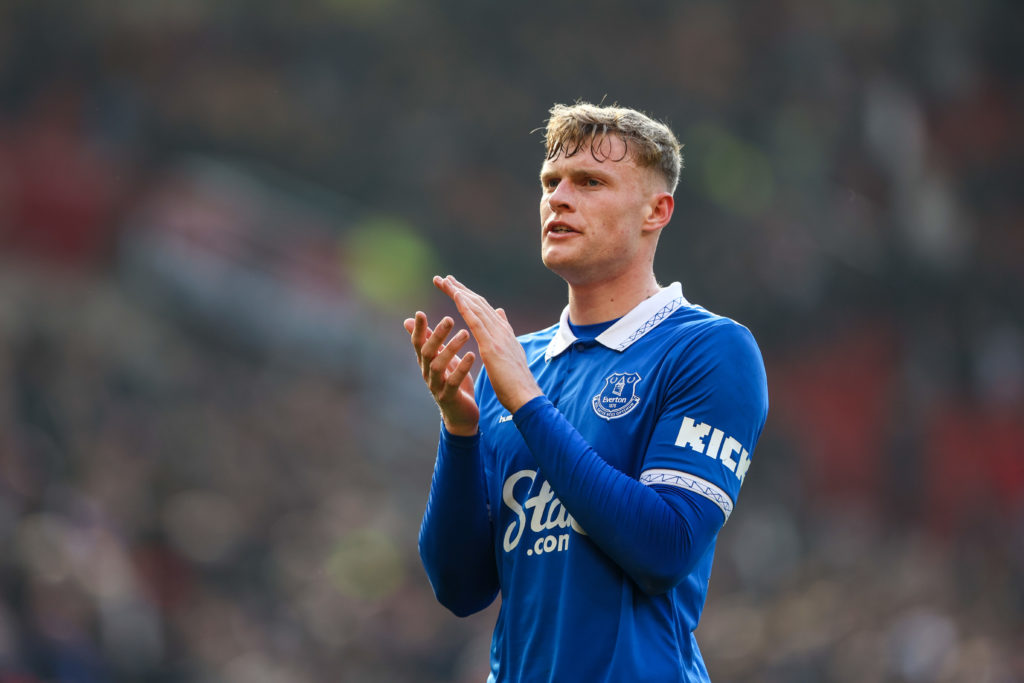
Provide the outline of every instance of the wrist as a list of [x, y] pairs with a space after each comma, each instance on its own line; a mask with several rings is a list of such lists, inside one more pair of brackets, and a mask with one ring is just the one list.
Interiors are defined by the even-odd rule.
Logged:
[[469, 437], [474, 436], [478, 433], [478, 422], [466, 423], [461, 423], [449, 420], [442, 415], [442, 423], [446, 431], [453, 436]]
[[503, 405], [509, 410], [510, 414], [515, 414], [521, 408], [532, 400], [544, 394], [538, 386], [530, 388], [524, 388], [522, 392], [517, 392], [514, 396], [509, 398], [508, 402]]

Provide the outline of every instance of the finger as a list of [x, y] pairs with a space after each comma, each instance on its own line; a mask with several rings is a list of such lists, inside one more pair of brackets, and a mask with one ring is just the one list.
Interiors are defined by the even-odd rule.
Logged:
[[464, 330], [460, 330], [452, 339], [436, 356], [430, 363], [430, 370], [428, 380], [428, 386], [432, 392], [440, 391], [446, 378], [447, 371], [456, 353], [465, 343], [469, 337], [469, 333]]
[[[411, 335], [416, 332], [416, 320], [412, 318], [408, 318], [403, 321], [403, 326], [407, 332]], [[429, 337], [432, 332], [432, 330], [428, 325], [425, 329], [425, 333], [424, 338]]]
[[456, 292], [461, 290], [474, 295], [476, 294], [464, 285], [455, 280], [453, 276], [449, 275], [444, 277], [434, 276], [434, 282], [435, 286], [452, 299]]
[[469, 331], [463, 329], [454, 335], [451, 340], [439, 352], [432, 362], [432, 368], [439, 372], [447, 369], [459, 351], [470, 337]]
[[[410, 337], [418, 363], [425, 378], [425, 366], [423, 362], [422, 352], [422, 348], [426, 340], [433, 334], [433, 330], [427, 325], [426, 315], [421, 312], [417, 312], [415, 317], [412, 321], [412, 329], [410, 332]], [[406, 329], [408, 329], [409, 320], [405, 320]]]
[[453, 298], [457, 308], [472, 332], [475, 336], [479, 336], [482, 321], [478, 312], [479, 306], [473, 301], [463, 291], [456, 291]]
[[445, 316], [438, 324], [431, 334], [428, 336], [422, 345], [421, 351], [424, 356], [428, 355], [432, 359], [438, 353], [445, 342], [445, 338], [454, 326], [454, 322], [451, 317]]
[[452, 275], [447, 275], [445, 280], [452, 292], [460, 291], [470, 296], [486, 301], [482, 296], [464, 284]]
[[450, 298], [454, 300], [455, 295], [460, 291], [460, 288], [455, 285], [451, 280], [451, 276], [446, 276], [444, 279], [439, 276], [435, 276], [434, 281], [435, 286], [442, 292]]
[[499, 307], [500, 308], [495, 309], [496, 311], [502, 319], [504, 321], [505, 321], [507, 324], [508, 320], [506, 313], [504, 309]]
[[476, 304], [483, 308], [493, 310], [493, 307], [485, 297], [474, 291], [459, 281], [453, 276], [450, 275], [445, 279], [450, 283], [452, 292], [461, 294], [467, 298], [467, 300]]
[[460, 312], [465, 319], [467, 314], [471, 314], [475, 316], [479, 324], [489, 327], [496, 325], [501, 325], [505, 321], [487, 301], [481, 297], [474, 295], [469, 295], [461, 291], [457, 293], [457, 306], [461, 305]]
[[458, 354], [454, 354], [445, 370], [449, 373], [453, 372], [458, 365], [463, 359]]
[[479, 303], [488, 308], [493, 309], [487, 298], [459, 281], [458, 279], [451, 275], [447, 276], [452, 286], [453, 291], [460, 291], [466, 295], [471, 300]]
[[467, 352], [453, 371], [448, 374], [442, 390], [438, 396], [438, 401], [441, 402], [453, 399], [459, 392], [475, 360], [475, 356], [473, 352]]
[[[458, 305], [457, 297], [464, 297], [464, 301], [474, 309], [477, 314], [485, 319], [489, 317], [488, 312], [493, 310], [487, 299], [469, 288], [451, 275], [441, 279], [442, 285], [442, 290]], [[475, 335], [477, 330], [473, 330]], [[463, 313], [462, 309], [459, 313]]]
[[418, 353], [426, 340], [429, 333], [427, 323], [427, 316], [421, 311], [417, 311], [414, 317], [412, 330], [410, 330], [411, 340]]
[[450, 317], [445, 316], [426, 340], [420, 348], [420, 360], [424, 378], [429, 381], [430, 364], [442, 349], [446, 338], [448, 334], [454, 326], [454, 322]]

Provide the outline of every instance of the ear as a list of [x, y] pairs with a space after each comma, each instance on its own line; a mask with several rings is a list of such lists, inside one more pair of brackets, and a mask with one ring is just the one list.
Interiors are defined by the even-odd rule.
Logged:
[[659, 192], [652, 195], [647, 205], [647, 210], [643, 227], [644, 232], [656, 232], [665, 226], [671, 219], [674, 209], [674, 199], [671, 193], [665, 192]]

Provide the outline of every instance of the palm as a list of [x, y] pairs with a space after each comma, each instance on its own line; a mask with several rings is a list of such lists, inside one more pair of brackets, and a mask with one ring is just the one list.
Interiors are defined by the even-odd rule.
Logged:
[[[450, 400], [446, 405], [442, 405], [439, 397], [435, 396], [443, 415], [458, 423], [477, 423], [479, 419], [479, 408], [475, 400], [474, 380], [471, 373], [467, 373], [462, 380], [457, 391], [453, 392]], [[455, 371], [462, 359], [455, 355], [445, 373], [445, 379]]]

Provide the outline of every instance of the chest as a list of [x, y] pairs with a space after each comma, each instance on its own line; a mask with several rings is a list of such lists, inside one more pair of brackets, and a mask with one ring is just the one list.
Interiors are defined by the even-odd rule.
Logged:
[[[657, 359], [636, 354], [618, 353], [600, 346], [579, 344], [550, 361], [541, 357], [531, 360], [531, 369], [545, 395], [602, 458], [617, 469], [633, 477], [639, 476], [643, 456], [664, 400], [663, 392], [662, 363]], [[490, 453], [489, 468], [498, 480], [504, 480], [511, 474], [526, 469], [538, 469], [533, 458], [506, 410], [492, 398], [482, 405], [482, 423], [491, 427], [485, 437], [486, 450]]]

